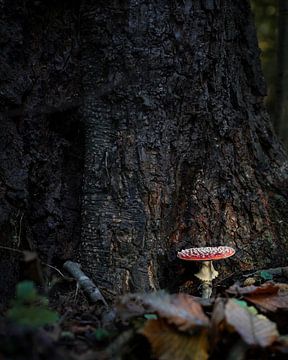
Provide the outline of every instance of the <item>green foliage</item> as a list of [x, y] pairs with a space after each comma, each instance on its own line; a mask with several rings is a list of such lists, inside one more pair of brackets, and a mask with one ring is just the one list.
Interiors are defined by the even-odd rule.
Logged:
[[107, 339], [111, 334], [106, 330], [102, 328], [99, 328], [95, 330], [94, 335], [97, 341], [103, 341]]
[[155, 314], [144, 314], [144, 318], [148, 320], [155, 320], [159, 317]]
[[16, 288], [16, 299], [17, 301], [26, 302], [32, 302], [38, 299], [36, 298], [39, 296], [33, 282], [29, 281], [24, 281], [20, 283], [19, 283]]
[[38, 293], [33, 282], [27, 281], [23, 281], [17, 285], [16, 292], [16, 299], [12, 302], [12, 306], [7, 313], [7, 317], [21, 325], [33, 327], [40, 327], [46, 325], [55, 323], [58, 319], [58, 315], [55, 311], [48, 309], [48, 299], [38, 294]]
[[233, 302], [240, 306], [242, 308], [246, 309], [250, 313], [254, 315], [257, 315], [258, 313], [257, 309], [253, 306], [248, 306], [247, 302], [243, 300], [233, 299]]
[[261, 271], [260, 270], [259, 275], [262, 279], [266, 281], [267, 280], [273, 280], [273, 276], [267, 271]]

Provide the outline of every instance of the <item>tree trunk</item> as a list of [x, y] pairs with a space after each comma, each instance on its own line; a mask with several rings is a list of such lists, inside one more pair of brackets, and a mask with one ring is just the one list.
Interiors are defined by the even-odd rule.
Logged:
[[36, 250], [42, 262], [59, 266], [72, 255], [80, 236], [80, 197], [83, 162], [83, 130], [77, 111], [80, 98], [78, 57], [78, 30], [79, 6], [76, 1], [35, 0], [2, 0], [0, 6], [0, 128], [0, 306], [13, 294], [15, 284], [21, 277], [35, 279], [36, 274], [31, 274], [23, 260], [21, 250]]
[[176, 251], [186, 247], [206, 245], [231, 245], [237, 249], [236, 255], [226, 261], [216, 263], [217, 270], [222, 270], [220, 279], [237, 271], [285, 265], [288, 251], [287, 238], [287, 158], [272, 131], [263, 103], [265, 90], [258, 57], [259, 53], [248, 3], [244, 1], [197, 0], [175, 1], [161, 0], [131, 1], [53, 0], [1, 0], [0, 5], [0, 43], [1, 47], [0, 122], [0, 247], [1, 254], [0, 301], [13, 292], [13, 285], [23, 272], [19, 270], [19, 253], [2, 248], [37, 251], [42, 262], [58, 266], [73, 256], [80, 239], [80, 197], [84, 152], [84, 132], [81, 125], [85, 123], [85, 161], [82, 212], [82, 242], [77, 254], [84, 272], [91, 276], [102, 291], [106, 289], [113, 294], [164, 287], [175, 290], [192, 278], [193, 266], [176, 259]]
[[236, 248], [237, 256], [220, 264], [222, 277], [238, 270], [248, 270], [286, 264], [288, 250], [287, 235], [287, 181], [288, 169], [287, 158], [273, 133], [263, 102], [266, 90], [260, 66], [257, 41], [248, 2], [211, 0], [179, 1], [100, 1], [84, 0], [81, 7], [81, 26], [80, 30], [83, 80], [83, 102], [82, 113], [86, 123], [86, 146], [82, 236], [82, 245], [79, 252], [82, 263], [99, 285], [115, 293], [154, 289], [161, 287], [176, 288], [184, 279], [181, 262], [176, 259], [176, 251], [188, 247], [210, 245], [228, 245]]
[[288, 4], [286, 0], [279, 0], [278, 39], [278, 56], [277, 60], [278, 64], [277, 68], [278, 72], [277, 81], [276, 114], [276, 123], [275, 125], [277, 132], [285, 145], [288, 149]]

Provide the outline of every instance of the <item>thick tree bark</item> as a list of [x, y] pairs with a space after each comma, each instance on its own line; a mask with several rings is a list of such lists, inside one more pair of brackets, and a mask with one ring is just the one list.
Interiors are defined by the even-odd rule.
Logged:
[[135, 0], [110, 2], [86, 0], [82, 4], [80, 37], [82, 41], [82, 59], [84, 102], [82, 110], [86, 125], [86, 147], [82, 245], [80, 256], [83, 263], [100, 285], [116, 292], [156, 289], [160, 286], [170, 286], [175, 278], [176, 251], [184, 247], [211, 245], [229, 245], [237, 248], [237, 256], [221, 264], [224, 274], [236, 271], [285, 264], [287, 256], [287, 158], [272, 131], [263, 103], [266, 90], [261, 71], [256, 35], [247, 1], [140, 1]]
[[[66, 1], [2, 0], [0, 4], [0, 182], [0, 246], [37, 251], [42, 261], [59, 266], [73, 254], [73, 249], [80, 238], [80, 197], [83, 162], [83, 130], [77, 111], [79, 101], [78, 40], [78, 5], [76, 1]], [[30, 276], [19, 270], [21, 256], [17, 252], [0, 248], [0, 305], [14, 292], [14, 285], [21, 276]]]
[[[287, 252], [287, 158], [272, 131], [262, 102], [265, 90], [259, 62], [257, 43], [247, 1], [218, 0], [172, 1], [110, 1], [2, 0], [0, 4], [1, 83], [0, 87], [1, 127], [0, 178], [1, 182], [0, 203], [0, 245], [13, 248], [37, 250], [42, 261], [58, 265], [72, 257], [80, 239], [80, 195], [84, 156], [82, 124], [85, 124], [85, 160], [82, 215], [82, 243], [78, 250], [77, 259], [102, 292], [105, 288], [113, 294], [164, 287], [175, 290], [191, 275], [192, 265], [183, 264], [176, 259], [176, 251], [184, 247], [215, 244], [232, 245], [238, 250], [235, 258], [217, 264], [223, 277], [236, 271], [286, 265]], [[0, 277], [1, 294], [12, 292], [11, 280], [15, 281], [19, 278], [17, 254], [1, 249], [0, 271], [8, 275]]]

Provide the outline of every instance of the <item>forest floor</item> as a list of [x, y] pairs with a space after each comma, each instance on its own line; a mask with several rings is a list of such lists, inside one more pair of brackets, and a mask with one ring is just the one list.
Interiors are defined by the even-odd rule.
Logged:
[[30, 359], [64, 360], [71, 359], [89, 360], [100, 359], [145, 359], [182, 360], [226, 359], [230, 360], [253, 359], [288, 359], [288, 268], [283, 268], [276, 271], [272, 269], [244, 275], [237, 279], [231, 279], [225, 284], [215, 289], [212, 299], [206, 299], [182, 293], [170, 294], [164, 291], [140, 294], [128, 294], [118, 298], [113, 304], [106, 305], [101, 302], [90, 304], [73, 278], [58, 276], [49, 284], [50, 290], [46, 295], [40, 294], [33, 282], [25, 281], [18, 284], [15, 299], [2, 311], [0, 325], [0, 359]]

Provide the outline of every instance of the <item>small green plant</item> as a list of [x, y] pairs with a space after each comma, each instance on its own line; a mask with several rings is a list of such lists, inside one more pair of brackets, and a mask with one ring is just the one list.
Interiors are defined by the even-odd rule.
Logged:
[[50, 324], [54, 324], [58, 319], [58, 315], [55, 311], [48, 309], [48, 299], [38, 293], [33, 282], [29, 281], [23, 281], [17, 285], [16, 290], [16, 297], [12, 303], [12, 307], [8, 310], [7, 315], [8, 318], [22, 325], [33, 327], [39, 327]]
[[108, 339], [111, 335], [108, 331], [102, 328], [99, 328], [94, 331], [94, 335], [97, 341], [104, 341]]
[[267, 271], [262, 270], [262, 271], [259, 272], [259, 276], [264, 280], [266, 281], [273, 280], [273, 278], [272, 274]]
[[158, 318], [159, 317], [155, 314], [144, 314], [144, 318], [147, 320], [157, 320]]

